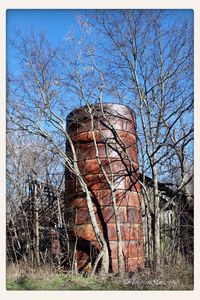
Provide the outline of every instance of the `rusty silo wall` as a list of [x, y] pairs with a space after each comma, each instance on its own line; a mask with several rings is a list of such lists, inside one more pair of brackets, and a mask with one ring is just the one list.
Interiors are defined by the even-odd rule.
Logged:
[[[105, 115], [102, 114], [100, 106], [96, 104], [94, 111], [95, 134], [98, 146], [99, 156], [106, 171], [109, 176], [113, 175], [114, 184], [117, 204], [119, 208], [120, 223], [125, 271], [132, 272], [144, 265], [144, 259], [142, 225], [140, 201], [140, 186], [138, 182], [138, 157], [136, 139], [135, 113], [127, 107], [123, 105], [113, 104], [104, 104], [103, 108]], [[98, 164], [96, 157], [96, 152], [90, 129], [91, 127], [91, 120], [86, 107], [72, 111], [67, 118], [67, 129], [74, 143], [77, 155], [78, 166], [83, 177], [91, 193], [92, 197], [97, 221], [108, 243], [110, 259], [110, 269], [113, 273], [118, 271], [117, 250], [117, 237], [115, 225], [115, 218], [112, 203], [111, 192]], [[70, 236], [73, 245], [76, 241], [77, 252], [76, 250], [78, 269], [87, 271], [93, 262], [93, 258], [98, 251], [98, 246], [94, 232], [90, 220], [87, 204], [77, 179], [74, 175], [66, 172], [66, 193], [69, 206], [74, 224]], [[67, 153], [70, 154], [70, 148], [67, 146]]]

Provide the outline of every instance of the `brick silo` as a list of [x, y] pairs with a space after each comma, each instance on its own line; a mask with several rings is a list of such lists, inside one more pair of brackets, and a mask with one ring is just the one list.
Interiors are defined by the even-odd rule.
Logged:
[[[92, 107], [94, 122], [95, 135], [100, 159], [106, 173], [112, 181], [120, 219], [120, 226], [122, 238], [122, 246], [125, 270], [127, 272], [132, 272], [139, 268], [143, 268], [144, 262], [142, 223], [140, 201], [140, 185], [138, 181], [138, 155], [137, 151], [135, 114], [131, 109], [126, 106], [117, 104], [99, 104]], [[114, 272], [118, 272], [117, 247], [117, 237], [114, 211], [112, 203], [111, 191], [107, 181], [100, 167], [96, 157], [96, 151], [91, 131], [91, 119], [86, 106], [71, 112], [67, 118], [67, 130], [74, 144], [77, 156], [78, 165], [81, 173], [90, 191], [92, 197], [96, 219], [108, 245], [110, 260], [110, 271]], [[86, 200], [75, 175], [67, 171], [66, 174], [66, 194], [68, 206], [68, 219], [71, 215], [71, 221], [72, 229], [70, 232], [70, 238], [72, 249], [76, 244], [77, 269], [86, 271], [90, 269], [98, 252], [98, 246], [89, 215]], [[71, 151], [67, 144], [67, 154], [70, 155]]]

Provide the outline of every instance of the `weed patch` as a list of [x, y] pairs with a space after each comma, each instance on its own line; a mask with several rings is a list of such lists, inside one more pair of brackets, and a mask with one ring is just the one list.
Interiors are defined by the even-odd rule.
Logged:
[[174, 266], [176, 267], [166, 268], [159, 273], [154, 273], [150, 270], [145, 270], [141, 272], [132, 274], [133, 275], [127, 274], [124, 278], [120, 278], [111, 274], [107, 278], [103, 278], [97, 275], [93, 277], [81, 275], [82, 274], [76, 275], [69, 273], [65, 274], [52, 272], [44, 270], [33, 270], [27, 274], [25, 271], [18, 274], [17, 277], [7, 275], [7, 290], [193, 290], [193, 269], [190, 265], [184, 268], [180, 266]]

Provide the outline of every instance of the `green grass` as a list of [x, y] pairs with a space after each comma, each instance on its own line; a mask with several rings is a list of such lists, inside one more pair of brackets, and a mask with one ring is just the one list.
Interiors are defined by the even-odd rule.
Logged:
[[63, 275], [56, 275], [49, 278], [36, 278], [26, 277], [15, 280], [7, 279], [7, 290], [192, 290], [193, 288], [192, 282], [189, 282], [188, 279], [181, 280], [166, 280], [157, 278], [153, 279], [148, 278], [146, 279], [140, 278], [135, 280], [131, 279], [122, 280], [118, 279], [108, 279], [104, 281], [99, 278], [98, 279], [86, 278], [81, 276]]
[[6, 285], [7, 290], [33, 290], [40, 289], [41, 286], [40, 283], [30, 278], [26, 277], [19, 280], [7, 280], [7, 287]]
[[16, 280], [12, 279], [7, 279], [7, 287], [6, 285], [7, 290], [110, 290], [117, 289], [117, 285], [112, 283], [112, 281], [108, 280], [105, 282], [101, 280], [93, 279], [88, 277], [68, 275], [59, 274], [59, 275], [50, 276], [49, 278], [32, 278], [28, 276], [23, 277]]
[[144, 271], [132, 275], [131, 277], [125, 276], [121, 279], [110, 274], [108, 278], [103, 278], [97, 275], [92, 278], [88, 276], [67, 274], [60, 274], [43, 269], [39, 270], [26, 270], [22, 272], [12, 268], [7, 271], [7, 290], [83, 290], [193, 290], [193, 271], [191, 266], [184, 267], [186, 268], [176, 266], [166, 269], [159, 273], [153, 273], [149, 270], [145, 269]]

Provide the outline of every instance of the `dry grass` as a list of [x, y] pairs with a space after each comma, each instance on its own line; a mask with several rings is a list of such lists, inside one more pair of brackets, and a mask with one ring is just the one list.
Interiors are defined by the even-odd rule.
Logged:
[[6, 278], [10, 280], [17, 280], [22, 277], [27, 276], [31, 276], [31, 278], [46, 277], [44, 276], [54, 275], [57, 273], [56, 269], [48, 265], [44, 265], [40, 268], [34, 268], [29, 264], [27, 264], [23, 262], [18, 262], [20, 263], [11, 263], [7, 264], [6, 273]]
[[193, 269], [191, 265], [176, 265], [174, 266], [166, 266], [158, 272], [154, 272], [149, 269], [146, 269], [140, 273], [134, 274], [126, 282], [127, 289], [132, 289], [131, 286], [135, 286], [137, 290], [193, 290]]
[[32, 268], [26, 264], [22, 263], [18, 264], [11, 264], [7, 265], [7, 289], [10, 290], [193, 290], [193, 268], [189, 265], [178, 265], [171, 267], [165, 267], [159, 272], [153, 272], [149, 269], [146, 269], [138, 273], [128, 274], [122, 279], [111, 274], [105, 279], [97, 275], [93, 278], [83, 275], [75, 275], [70, 272], [65, 274], [47, 265], [37, 269]]

